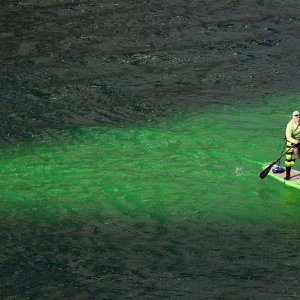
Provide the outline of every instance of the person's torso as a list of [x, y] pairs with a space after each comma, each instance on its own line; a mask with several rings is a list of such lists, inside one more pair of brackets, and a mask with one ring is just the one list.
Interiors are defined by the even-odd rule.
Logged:
[[291, 120], [289, 125], [291, 129], [291, 134], [292, 138], [299, 140], [300, 140], [300, 124], [295, 122], [293, 121], [295, 120]]

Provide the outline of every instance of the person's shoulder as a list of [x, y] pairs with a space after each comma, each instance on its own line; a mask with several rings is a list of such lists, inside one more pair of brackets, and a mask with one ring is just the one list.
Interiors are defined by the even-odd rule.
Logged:
[[294, 126], [294, 122], [292, 118], [287, 124], [287, 128], [293, 128]]

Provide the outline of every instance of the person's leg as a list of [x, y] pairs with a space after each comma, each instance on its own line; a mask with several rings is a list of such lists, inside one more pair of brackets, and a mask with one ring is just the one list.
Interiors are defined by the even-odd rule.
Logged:
[[300, 149], [297, 143], [297, 147], [296, 145], [293, 149], [293, 158], [296, 162], [296, 159], [300, 158], [299, 157], [300, 151]]
[[[290, 178], [291, 169], [292, 167], [295, 163], [294, 152], [294, 148], [290, 149], [291, 150], [287, 152], [285, 161], [286, 173], [285, 180], [289, 180]], [[292, 145], [288, 143], [287, 145], [287, 149], [288, 148]]]
[[300, 150], [298, 145], [293, 148], [292, 159], [291, 158], [292, 165], [288, 167], [286, 167], [286, 175], [285, 179], [288, 180], [290, 179], [290, 174], [292, 166], [294, 166], [294, 165], [296, 161], [296, 159], [298, 159], [300, 154]]
[[289, 180], [290, 179], [291, 167], [286, 167], [286, 176], [284, 178], [285, 180]]

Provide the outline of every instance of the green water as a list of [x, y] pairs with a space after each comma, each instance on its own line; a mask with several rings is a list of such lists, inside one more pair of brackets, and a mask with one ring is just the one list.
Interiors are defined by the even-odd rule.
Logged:
[[[39, 142], [1, 151], [1, 193], [6, 216], [13, 212], [16, 205], [21, 205], [22, 209], [17, 215], [27, 214], [38, 218], [49, 214], [54, 218], [59, 217], [61, 209], [65, 209], [62, 218], [92, 214], [101, 219], [108, 215], [114, 219], [120, 214], [131, 222], [136, 218], [148, 218], [161, 221], [176, 218], [180, 216], [201, 218], [202, 214], [214, 216], [219, 215], [225, 217], [233, 208], [241, 210], [232, 213], [238, 217], [242, 213], [251, 216], [254, 212], [247, 205], [258, 205], [266, 201], [266, 192], [272, 204], [281, 202], [289, 195], [297, 195], [298, 191], [290, 190], [268, 179], [262, 181], [257, 178], [263, 164], [273, 161], [279, 154], [283, 144], [284, 128], [290, 115], [273, 108], [270, 100], [266, 113], [261, 106], [258, 110], [240, 105], [220, 106], [215, 105], [207, 108], [207, 112], [172, 116], [161, 121], [122, 128], [105, 128], [93, 127], [71, 128], [67, 141], [51, 142]], [[252, 164], [250, 160], [254, 160], [262, 164]], [[257, 222], [259, 217], [255, 215]]]
[[[29, 296], [43, 295], [49, 298], [54, 290], [57, 297], [98, 293], [111, 297], [122, 291], [127, 297], [147, 295], [166, 297], [193, 295], [201, 289], [204, 297], [220, 297], [234, 292], [238, 295], [250, 295], [255, 290], [263, 296], [273, 296], [279, 293], [283, 296], [299, 295], [297, 276], [300, 266], [299, 252], [300, 206], [299, 190], [287, 187], [268, 177], [262, 181], [258, 176], [264, 164], [272, 161], [279, 155], [283, 145], [284, 128], [290, 117], [290, 111], [282, 111], [287, 106], [291, 111], [300, 107], [297, 95], [262, 100], [256, 107], [251, 104], [211, 105], [198, 112], [164, 117], [160, 120], [116, 128], [92, 127], [71, 128], [65, 131], [65, 140], [44, 140], [1, 150], [0, 190], [1, 208], [2, 240], [2, 267], [9, 279], [2, 293], [24, 293]], [[33, 279], [23, 279], [23, 270], [33, 273]], [[216, 280], [220, 290], [211, 289]], [[148, 292], [141, 288], [144, 282], [149, 287]], [[48, 275], [40, 277], [36, 274], [46, 271]], [[25, 287], [15, 283], [26, 281]]]

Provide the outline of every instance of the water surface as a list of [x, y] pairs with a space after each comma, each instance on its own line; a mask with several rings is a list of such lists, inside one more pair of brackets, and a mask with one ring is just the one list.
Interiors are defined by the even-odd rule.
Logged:
[[282, 151], [284, 130], [293, 110], [299, 110], [299, 1], [133, 1], [57, 1], [14, 0], [1, 3], [0, 20], [0, 144], [0, 299], [233, 299], [299, 299], [299, 192], [267, 177], [262, 181], [258, 177], [263, 165], [274, 160]]
[[14, 143], [20, 140], [30, 140], [40, 133], [70, 124], [81, 125], [111, 125], [155, 118], [164, 114], [186, 111], [194, 111], [209, 103], [228, 103], [233, 100], [245, 101], [252, 99], [256, 103], [269, 96], [299, 91], [299, 5], [298, 1], [164, 1], [122, 1], [42, 1], [27, 0], [3, 2], [0, 14], [1, 30], [0, 35], [1, 45], [0, 52], [1, 68], [0, 72], [1, 110], [1, 143]]
[[279, 155], [283, 144], [282, 131], [290, 116], [281, 110], [281, 103], [296, 102], [299, 106], [298, 94], [265, 100], [264, 106], [257, 108], [242, 104], [230, 105], [211, 105], [201, 113], [173, 115], [155, 122], [141, 123], [137, 126], [113, 128], [101, 127], [74, 127], [65, 131], [65, 141], [44, 141], [1, 151], [1, 275], [3, 295], [32, 298], [92, 297], [116, 299], [133, 298], [231, 299], [233, 293], [240, 299], [259, 298], [291, 298], [299, 296], [299, 219], [300, 207], [298, 190], [286, 187], [272, 178], [258, 179], [262, 166]]

